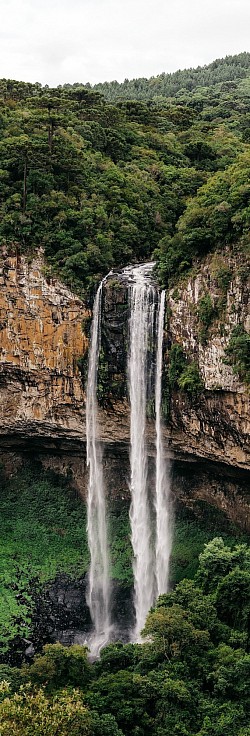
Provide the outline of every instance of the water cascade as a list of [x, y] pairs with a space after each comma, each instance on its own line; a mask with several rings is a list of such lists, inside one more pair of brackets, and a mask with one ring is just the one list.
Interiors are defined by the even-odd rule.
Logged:
[[157, 346], [156, 365], [155, 394], [155, 410], [156, 450], [156, 471], [155, 494], [156, 528], [156, 538], [155, 542], [156, 554], [156, 574], [157, 596], [167, 591], [168, 581], [169, 560], [171, 549], [171, 543], [169, 509], [170, 482], [169, 473], [169, 469], [164, 455], [164, 451], [162, 439], [161, 414], [162, 375], [163, 340], [165, 305], [165, 291], [162, 291], [160, 298], [158, 312]]
[[136, 617], [135, 630], [133, 634], [133, 639], [138, 640], [148, 612], [154, 601], [154, 561], [152, 539], [152, 528], [148, 489], [148, 463], [146, 437], [146, 422], [148, 371], [148, 352], [150, 338], [153, 334], [155, 313], [155, 292], [148, 277], [148, 266], [138, 267], [132, 270], [132, 282], [129, 288], [130, 312], [130, 349], [128, 359], [129, 393], [130, 401], [130, 424], [131, 506], [130, 510], [131, 538], [134, 556], [134, 598]]
[[103, 475], [102, 450], [98, 437], [97, 404], [97, 380], [101, 333], [101, 324], [102, 282], [98, 289], [94, 303], [88, 369], [86, 408], [87, 460], [89, 471], [88, 498], [87, 503], [87, 525], [88, 543], [90, 551], [90, 563], [88, 593], [88, 603], [94, 628], [89, 644], [92, 655], [96, 656], [100, 650], [109, 640], [111, 624], [110, 619], [110, 595], [109, 562], [107, 535], [106, 508]]
[[[165, 308], [165, 291], [160, 294], [152, 279], [153, 263], [125, 268], [119, 276], [126, 284], [130, 309], [128, 359], [128, 391], [130, 403], [130, 485], [131, 495], [130, 518], [133, 553], [135, 626], [131, 637], [133, 641], [140, 641], [140, 633], [145, 623], [147, 613], [158, 595], [167, 591], [168, 573], [170, 550], [169, 499], [169, 476], [162, 439], [161, 410], [164, 318]], [[88, 371], [86, 416], [87, 438], [87, 462], [89, 469], [88, 501], [87, 505], [88, 515], [87, 533], [91, 559], [89, 575], [88, 600], [94, 631], [89, 643], [92, 655], [97, 656], [102, 646], [112, 639], [111, 614], [111, 592], [110, 588], [106, 509], [103, 476], [102, 450], [98, 437], [98, 421], [97, 390], [98, 366], [101, 338], [101, 320], [102, 288], [107, 276], [98, 288], [94, 303]], [[147, 438], [146, 431], [148, 402], [153, 400], [155, 409], [155, 445], [156, 449], [155, 480], [149, 479]]]

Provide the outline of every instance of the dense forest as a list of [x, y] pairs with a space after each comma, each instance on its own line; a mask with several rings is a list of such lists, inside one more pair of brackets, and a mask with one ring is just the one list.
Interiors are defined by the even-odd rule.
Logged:
[[[61, 478], [40, 469], [33, 463], [20, 476], [5, 480], [2, 475], [1, 536], [3, 561], [0, 589], [2, 599], [0, 621], [1, 654], [0, 659], [0, 730], [1, 736], [83, 736], [169, 736], [249, 736], [249, 690], [250, 550], [242, 533], [224, 519], [222, 512], [205, 510], [196, 518], [180, 515], [176, 521], [171, 564], [171, 593], [160, 597], [147, 617], [142, 644], [112, 643], [102, 650], [99, 661], [90, 663], [85, 646], [76, 645], [65, 647], [57, 643], [41, 644], [49, 638], [46, 629], [49, 611], [42, 593], [42, 586], [59, 572], [66, 571], [74, 577], [85, 572], [88, 566], [88, 555], [84, 522], [84, 507]], [[117, 508], [117, 501], [109, 511], [112, 523], [110, 529], [113, 578], [131, 586], [132, 578], [128, 512]], [[35, 657], [23, 655], [31, 637], [41, 641]]]
[[[149, 79], [141, 78], [130, 80], [126, 79], [122, 84], [115, 81], [96, 84], [93, 88], [101, 92], [109, 101], [122, 98], [147, 100], [176, 97], [182, 102], [188, 100], [188, 95], [196, 90], [198, 94], [193, 99], [193, 104], [196, 108], [200, 94], [200, 105], [203, 106], [209, 93], [209, 88], [213, 88], [210, 92], [211, 99], [215, 101], [219, 94], [226, 97], [226, 93], [237, 88], [239, 82], [249, 77], [250, 63], [250, 54], [245, 52], [238, 55], [215, 60], [211, 64], [201, 67], [179, 70], [173, 73], [163, 73]], [[242, 97], [244, 94], [244, 81], [240, 88]]]
[[[166, 76], [171, 89], [149, 99], [139, 99], [131, 86], [131, 99], [106, 99], [100, 92], [78, 84], [51, 89], [40, 85], [2, 80], [0, 86], [0, 243], [17, 252], [30, 253], [42, 245], [47, 261], [47, 274], [56, 273], [83, 296], [111, 268], [146, 259], [155, 259], [162, 283], [167, 284], [192, 267], [193, 262], [209, 251], [227, 244], [240, 248], [248, 244], [249, 233], [250, 128], [250, 90], [249, 53], [216, 62], [205, 68]], [[150, 79], [143, 88], [151, 85]]]
[[182, 736], [249, 736], [249, 682], [250, 666], [249, 645], [249, 590], [250, 584], [249, 549], [245, 543], [231, 548], [224, 543], [222, 538], [215, 538], [206, 545], [199, 558], [199, 565], [193, 580], [182, 580], [171, 593], [160, 597], [155, 607], [149, 613], [143, 634], [144, 644], [111, 644], [102, 650], [100, 659], [92, 664], [88, 661], [86, 647], [77, 645], [67, 648], [59, 644], [47, 644], [30, 665], [25, 664], [20, 668], [4, 664], [0, 666], [2, 679], [0, 695], [0, 728], [2, 736], [52, 736], [60, 735], [85, 736], [157, 736], [172, 734]]

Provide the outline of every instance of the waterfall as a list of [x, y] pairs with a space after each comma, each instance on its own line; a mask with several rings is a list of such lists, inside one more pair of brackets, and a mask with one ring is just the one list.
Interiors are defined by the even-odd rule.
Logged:
[[87, 464], [89, 468], [89, 477], [87, 507], [87, 525], [88, 543], [90, 551], [90, 563], [88, 593], [88, 603], [94, 628], [89, 644], [91, 653], [95, 656], [103, 645], [108, 642], [110, 631], [110, 596], [109, 563], [107, 536], [106, 509], [103, 476], [102, 450], [98, 437], [97, 406], [97, 379], [101, 329], [102, 281], [97, 292], [94, 304], [89, 355], [87, 388], [86, 409], [87, 457]]
[[149, 344], [149, 337], [153, 332], [154, 308], [154, 288], [148, 283], [146, 266], [132, 269], [132, 283], [129, 288], [130, 308], [130, 349], [128, 359], [129, 394], [130, 400], [130, 430], [131, 506], [130, 510], [131, 538], [134, 556], [133, 568], [134, 572], [134, 598], [136, 617], [135, 630], [132, 638], [138, 641], [148, 612], [154, 601], [154, 563], [152, 547], [152, 528], [148, 492], [148, 479], [146, 435], [147, 381], [147, 359]]
[[[170, 487], [168, 466], [164, 456], [161, 420], [161, 410], [165, 292], [160, 295], [158, 290], [152, 283], [153, 263], [140, 266], [125, 268], [120, 276], [128, 286], [130, 313], [128, 359], [128, 390], [130, 402], [130, 462], [131, 476], [130, 485], [131, 495], [130, 518], [133, 553], [135, 624], [131, 640], [140, 642], [140, 633], [144, 626], [147, 614], [158, 595], [167, 591], [170, 548], [169, 497]], [[98, 436], [97, 380], [101, 333], [102, 288], [107, 276], [98, 288], [94, 304], [89, 356], [86, 410], [87, 445], [87, 464], [89, 468], [89, 477], [87, 511], [88, 515], [87, 532], [91, 559], [89, 572], [88, 601], [94, 630], [89, 642], [91, 654], [96, 657], [100, 650], [111, 639], [111, 592], [110, 588], [106, 509], [103, 476], [103, 463], [101, 446]], [[152, 400], [153, 394], [155, 403], [155, 444], [156, 448], [155, 489], [148, 476], [148, 452], [146, 430], [148, 400]]]
[[162, 377], [162, 362], [164, 321], [165, 307], [165, 291], [162, 291], [159, 304], [158, 313], [157, 345], [156, 366], [155, 395], [155, 412], [156, 418], [155, 422], [156, 438], [156, 477], [155, 500], [156, 522], [156, 572], [157, 596], [167, 591], [168, 579], [169, 560], [171, 549], [170, 522], [169, 515], [169, 501], [170, 487], [169, 470], [165, 459], [162, 438], [161, 415]]

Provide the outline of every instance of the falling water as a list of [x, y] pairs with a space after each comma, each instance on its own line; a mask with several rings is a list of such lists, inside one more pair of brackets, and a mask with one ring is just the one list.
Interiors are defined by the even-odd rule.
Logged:
[[[130, 512], [131, 536], [134, 558], [134, 597], [136, 621], [131, 640], [140, 641], [140, 633], [145, 623], [147, 614], [157, 595], [166, 592], [167, 588], [170, 550], [169, 497], [169, 471], [164, 455], [161, 421], [162, 368], [165, 292], [160, 293], [152, 284], [152, 270], [154, 263], [124, 269], [123, 274], [128, 284], [130, 315], [128, 369], [128, 383], [130, 403], [130, 431], [131, 505]], [[107, 529], [101, 446], [98, 439], [97, 404], [97, 381], [101, 325], [102, 282], [99, 287], [94, 304], [88, 372], [86, 421], [87, 429], [87, 463], [89, 467], [88, 506], [88, 540], [91, 559], [89, 575], [88, 602], [94, 628], [89, 644], [92, 656], [97, 656], [100, 650], [111, 638], [110, 591]], [[155, 383], [155, 410], [156, 460], [155, 493], [148, 481], [148, 451], [146, 439], [146, 422], [147, 402], [150, 397]]]
[[153, 330], [154, 310], [152, 306], [154, 302], [154, 290], [148, 281], [147, 276], [149, 266], [132, 268], [132, 283], [129, 288], [130, 306], [131, 313], [130, 320], [130, 352], [128, 362], [129, 392], [131, 412], [130, 425], [130, 432], [131, 498], [130, 518], [131, 526], [131, 538], [134, 556], [134, 598], [136, 617], [135, 629], [133, 633], [133, 638], [138, 641], [140, 637], [140, 632], [145, 623], [146, 616], [154, 600], [154, 561], [152, 551], [151, 537], [152, 531], [147, 483], [147, 458], [146, 435], [147, 373], [147, 357], [149, 345], [149, 337]]
[[100, 343], [101, 318], [102, 282], [99, 287], [96, 295], [93, 312], [91, 340], [89, 356], [87, 390], [86, 411], [87, 455], [87, 464], [89, 468], [89, 478], [87, 508], [87, 530], [91, 561], [90, 562], [88, 594], [88, 603], [94, 627], [94, 631], [89, 643], [91, 654], [97, 655], [101, 647], [108, 642], [110, 631], [110, 597], [109, 564], [107, 537], [106, 510], [102, 464], [102, 452], [100, 443], [98, 439], [97, 408], [97, 378]]
[[155, 411], [156, 419], [155, 423], [156, 435], [156, 477], [155, 500], [156, 522], [156, 572], [157, 596], [167, 591], [168, 583], [169, 560], [171, 548], [170, 523], [169, 514], [169, 499], [170, 487], [169, 470], [165, 459], [162, 438], [161, 415], [162, 375], [163, 336], [164, 326], [165, 300], [165, 291], [162, 291], [159, 304], [158, 315], [157, 345], [156, 368], [155, 395]]

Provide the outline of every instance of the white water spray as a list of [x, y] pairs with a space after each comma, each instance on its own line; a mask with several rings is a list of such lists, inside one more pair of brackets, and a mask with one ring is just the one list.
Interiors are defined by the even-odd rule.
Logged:
[[[129, 285], [130, 319], [128, 367], [128, 378], [130, 405], [130, 431], [131, 503], [130, 513], [131, 535], [134, 557], [134, 598], [136, 617], [132, 640], [138, 642], [149, 610], [158, 595], [167, 591], [169, 562], [171, 543], [169, 511], [169, 495], [170, 491], [169, 472], [162, 441], [161, 410], [164, 317], [165, 305], [165, 291], [159, 296], [158, 291], [152, 284], [153, 263], [124, 269], [123, 273]], [[100, 649], [110, 641], [111, 634], [109, 560], [107, 538], [107, 525], [103, 476], [102, 450], [98, 437], [97, 379], [101, 332], [102, 282], [99, 287], [94, 304], [88, 372], [86, 417], [87, 433], [87, 463], [89, 467], [88, 510], [88, 540], [91, 558], [89, 576], [88, 599], [94, 630], [89, 642], [92, 656], [98, 656]], [[146, 422], [147, 400], [152, 397], [152, 387], [155, 375], [155, 413], [156, 459], [155, 492], [148, 482], [148, 451], [146, 439]], [[152, 360], [153, 355], [157, 356], [155, 369]]]
[[111, 624], [110, 619], [110, 596], [109, 563], [107, 535], [106, 509], [103, 476], [102, 450], [98, 437], [97, 404], [97, 377], [100, 346], [101, 324], [102, 281], [98, 289], [94, 304], [90, 347], [89, 354], [86, 409], [87, 457], [87, 464], [89, 468], [89, 478], [87, 508], [87, 525], [88, 543], [90, 551], [90, 563], [88, 593], [88, 603], [94, 628], [94, 632], [90, 639], [89, 644], [91, 654], [96, 657], [100, 650], [109, 640]]
[[164, 455], [164, 451], [162, 439], [161, 414], [162, 378], [163, 344], [164, 321], [165, 307], [165, 291], [162, 291], [159, 304], [158, 315], [157, 344], [156, 367], [155, 396], [155, 412], [156, 418], [155, 422], [156, 438], [156, 477], [155, 500], [156, 522], [156, 572], [157, 596], [167, 592], [168, 583], [169, 561], [171, 549], [171, 545], [169, 504], [170, 486], [169, 469]]
[[136, 617], [135, 629], [133, 635], [133, 639], [138, 641], [140, 637], [140, 632], [145, 623], [146, 616], [154, 600], [154, 563], [151, 538], [152, 532], [147, 482], [148, 469], [147, 465], [146, 428], [147, 380], [147, 358], [150, 336], [153, 332], [154, 309], [151, 307], [154, 303], [154, 290], [146, 278], [149, 267], [136, 267], [131, 271], [132, 281], [129, 291], [131, 316], [130, 317], [130, 352], [128, 360], [129, 389], [131, 417], [130, 422], [130, 437], [131, 495], [130, 521], [131, 525], [131, 538], [134, 556], [134, 598]]

